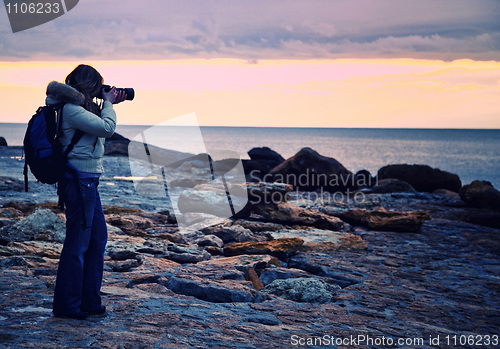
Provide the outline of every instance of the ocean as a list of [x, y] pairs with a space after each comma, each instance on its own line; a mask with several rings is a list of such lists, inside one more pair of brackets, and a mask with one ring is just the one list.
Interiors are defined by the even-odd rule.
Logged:
[[[252, 148], [266, 146], [281, 154], [286, 159], [305, 147], [310, 147], [325, 156], [334, 157], [353, 173], [364, 168], [374, 174], [382, 167], [388, 164], [406, 163], [411, 164], [426, 164], [459, 175], [464, 185], [476, 179], [489, 181], [500, 190], [500, 130], [460, 129], [385, 129], [373, 128], [369, 129], [355, 128], [279, 128], [257, 127], [201, 127], [201, 133], [207, 150], [228, 150], [240, 154], [241, 158], [248, 158], [247, 152]], [[0, 136], [6, 138], [8, 145], [21, 145], [27, 124], [0, 123]], [[143, 126], [118, 125], [116, 132], [131, 139], [151, 126]], [[190, 139], [181, 134], [172, 136], [169, 143], [178, 145], [182, 151], [197, 152], [191, 146]], [[160, 130], [149, 134], [148, 142], [154, 144], [166, 136]]]

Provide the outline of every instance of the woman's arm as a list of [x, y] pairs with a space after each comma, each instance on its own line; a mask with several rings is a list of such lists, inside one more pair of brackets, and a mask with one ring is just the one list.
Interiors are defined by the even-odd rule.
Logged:
[[113, 104], [119, 103], [125, 100], [126, 94], [124, 91], [118, 92], [114, 86], [108, 93], [102, 90], [103, 100], [104, 98], [103, 107], [100, 117], [88, 111], [82, 107], [70, 104], [66, 106], [64, 111], [69, 113], [73, 116], [67, 119], [69, 124], [73, 128], [78, 129], [95, 136], [108, 138], [112, 136], [116, 127], [116, 114], [113, 108]]
[[101, 117], [98, 116], [88, 111], [82, 107], [72, 104], [65, 104], [63, 117], [67, 122], [70, 127], [81, 130], [98, 137], [111, 137], [115, 131], [116, 125], [116, 115], [111, 102], [105, 100], [101, 113]]

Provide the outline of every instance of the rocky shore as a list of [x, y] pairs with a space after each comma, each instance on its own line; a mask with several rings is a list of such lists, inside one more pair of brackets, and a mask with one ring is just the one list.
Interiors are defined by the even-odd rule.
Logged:
[[351, 172], [334, 159], [324, 157], [307, 147], [287, 160], [269, 148], [256, 148], [249, 151], [250, 159], [243, 162], [250, 202], [239, 214], [230, 218], [209, 217], [212, 223], [186, 233], [179, 232], [171, 205], [160, 198], [145, 198], [135, 193], [126, 157], [119, 155], [124, 148], [117, 139], [105, 161], [106, 173], [102, 176], [100, 188], [109, 232], [102, 294], [108, 313], [84, 321], [56, 319], [50, 313], [58, 259], [64, 237], [64, 215], [56, 206], [55, 188], [30, 180], [30, 192], [24, 193], [19, 147], [0, 147], [0, 346], [7, 348], [303, 348], [468, 348], [500, 346], [500, 193], [487, 182], [476, 181], [464, 186], [456, 175], [422, 165], [393, 164], [383, 168], [374, 176], [366, 171]]

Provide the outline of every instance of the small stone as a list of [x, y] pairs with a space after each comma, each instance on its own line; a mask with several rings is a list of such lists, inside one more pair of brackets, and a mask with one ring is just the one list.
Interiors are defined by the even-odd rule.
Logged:
[[259, 277], [256, 272], [254, 268], [249, 268], [246, 273], [245, 276], [246, 279], [251, 282], [255, 289], [258, 290], [262, 289], [264, 286], [262, 283], [259, 279]]
[[217, 236], [212, 234], [209, 235], [206, 235], [194, 241], [194, 243], [201, 247], [204, 247], [208, 246], [222, 248], [224, 245], [224, 241]]
[[233, 256], [247, 254], [268, 254], [276, 257], [282, 260], [286, 259], [295, 254], [300, 250], [301, 250], [304, 243], [304, 240], [297, 238], [282, 238], [271, 241], [263, 242], [253, 242], [235, 243], [224, 246], [224, 256]]
[[371, 188], [371, 192], [376, 193], [385, 193], [408, 192], [416, 192], [416, 190], [408, 183], [402, 180], [393, 178], [389, 178], [385, 179], [380, 179], [376, 181], [375, 185]]
[[128, 234], [135, 234], [142, 235], [145, 230], [154, 226], [155, 222], [151, 219], [134, 214], [124, 214], [122, 215], [111, 215], [107, 216], [108, 223], [120, 229]]
[[215, 235], [222, 240], [225, 244], [236, 241], [235, 236], [240, 236], [251, 235], [252, 233], [250, 230], [238, 225], [231, 225], [233, 226], [225, 227], [218, 227], [210, 231], [214, 235]]
[[234, 225], [236, 226], [238, 225], [250, 230], [253, 232], [262, 232], [267, 231], [265, 232], [280, 230], [280, 229], [284, 229], [284, 226], [280, 224], [269, 222], [253, 221], [241, 219], [234, 221]]
[[456, 192], [445, 189], [438, 189], [434, 191], [433, 194], [442, 196], [447, 197], [451, 199], [457, 200], [461, 200], [460, 195], [457, 193]]
[[139, 253], [134, 251], [128, 250], [112, 250], [108, 251], [108, 256], [113, 260], [121, 261], [129, 259], [136, 259], [139, 255]]
[[0, 260], [0, 267], [9, 268], [9, 267], [18, 266], [27, 266], [28, 264], [24, 258], [20, 256], [11, 256], [13, 257], [8, 257], [2, 260]]
[[208, 252], [204, 250], [200, 250], [193, 248], [188, 248], [180, 247], [174, 244], [169, 244], [167, 247], [167, 251], [163, 254], [163, 258], [182, 264], [187, 263], [195, 263], [206, 260], [210, 260], [211, 256]]
[[250, 316], [242, 319], [242, 321], [254, 323], [257, 323], [270, 326], [275, 326], [283, 324], [280, 320], [275, 317], [271, 316], [260, 316], [254, 315], [256, 316]]
[[23, 213], [19, 210], [15, 208], [11, 207], [7, 207], [3, 208], [0, 208], [0, 217], [5, 218], [15, 218], [23, 216]]
[[107, 265], [115, 272], [128, 272], [132, 269], [139, 266], [140, 264], [138, 260], [136, 259], [129, 259], [120, 261], [112, 262], [108, 262]]
[[190, 276], [179, 277], [174, 276], [169, 279], [165, 286], [176, 293], [192, 296], [205, 301], [217, 303], [244, 302], [253, 302], [260, 301], [261, 297], [256, 290], [230, 280], [215, 280], [203, 279], [192, 275]]
[[273, 294], [279, 297], [299, 302], [320, 303], [324, 303], [331, 302], [333, 296], [336, 291], [342, 289], [337, 285], [333, 285], [314, 278], [292, 278], [290, 279], [278, 279], [263, 288], [261, 292], [265, 294]]

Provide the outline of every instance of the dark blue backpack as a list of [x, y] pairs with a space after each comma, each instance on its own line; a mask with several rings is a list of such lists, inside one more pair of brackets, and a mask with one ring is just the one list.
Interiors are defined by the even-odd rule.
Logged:
[[25, 156], [24, 176], [25, 186], [25, 191], [28, 192], [28, 166], [32, 173], [39, 182], [50, 184], [58, 183], [63, 178], [66, 168], [68, 154], [83, 135], [82, 131], [78, 130], [73, 137], [69, 146], [64, 152], [61, 144], [59, 140], [60, 128], [62, 124], [63, 107], [64, 103], [63, 104], [40, 106], [29, 122], [23, 143]]

